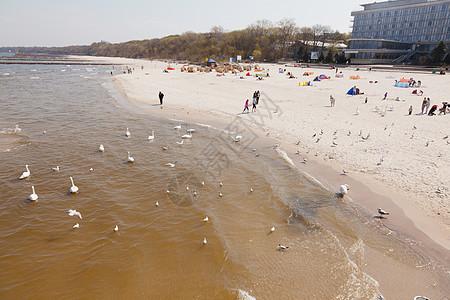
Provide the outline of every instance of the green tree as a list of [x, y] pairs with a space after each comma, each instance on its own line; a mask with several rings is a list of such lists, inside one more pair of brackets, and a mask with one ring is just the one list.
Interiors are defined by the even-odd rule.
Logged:
[[444, 42], [442, 41], [441, 41], [438, 46], [431, 51], [432, 62], [436, 64], [441, 64], [442, 61], [446, 52], [446, 46]]

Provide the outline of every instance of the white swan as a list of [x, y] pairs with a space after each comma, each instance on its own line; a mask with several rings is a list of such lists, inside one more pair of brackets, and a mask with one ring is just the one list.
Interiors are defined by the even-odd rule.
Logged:
[[75, 193], [77, 193], [79, 189], [78, 188], [78, 187], [74, 185], [74, 182], [72, 177], [70, 177], [71, 183], [72, 185], [70, 189], [70, 192], [74, 194]]
[[206, 216], [203, 220], [203, 222], [208, 222], [209, 220], [208, 216]]
[[128, 150], [127, 152], [128, 156], [127, 161], [129, 163], [133, 163], [134, 162], [134, 158], [130, 156], [130, 152]]
[[127, 137], [130, 137], [131, 133], [130, 135], [129, 129], [127, 126], [127, 129], [125, 133], [126, 138]]
[[192, 138], [192, 133], [190, 134], [185, 134], [181, 137], [184, 139], [188, 139]]
[[28, 165], [25, 166], [27, 171], [23, 172], [23, 174], [18, 178], [20, 179], [24, 179], [30, 176], [31, 174], [28, 168]]
[[37, 201], [38, 197], [39, 196], [35, 193], [35, 189], [33, 185], [32, 188], [32, 194], [29, 195], [28, 199], [31, 201]]
[[148, 136], [148, 140], [154, 140], [155, 135], [154, 137], [154, 132], [152, 129], [152, 135]]
[[350, 188], [348, 184], [344, 184], [340, 186], [339, 189], [340, 193], [344, 195], [347, 194], [347, 193]]
[[181, 129], [181, 124], [179, 123], [178, 125], [174, 126], [174, 130], [178, 130]]
[[103, 145], [101, 143], [98, 149], [98, 152], [104, 152], [105, 149]]
[[60, 169], [59, 166], [55, 166], [57, 167], [53, 167], [51, 168], [52, 170], [57, 172], [61, 170]]

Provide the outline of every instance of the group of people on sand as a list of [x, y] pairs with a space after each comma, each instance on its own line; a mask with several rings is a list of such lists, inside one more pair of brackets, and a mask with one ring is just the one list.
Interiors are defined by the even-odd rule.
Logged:
[[[260, 96], [260, 91], [258, 90], [253, 93], [252, 102], [252, 112], [256, 112], [256, 108], [259, 102]], [[242, 113], [246, 112], [245, 111], [249, 112], [249, 99], [247, 99], [245, 103], [244, 109]]]
[[[424, 97], [423, 101], [422, 102], [421, 112], [422, 116], [423, 114], [431, 116], [435, 115], [437, 110], [438, 110], [438, 106], [436, 105], [431, 106], [431, 110], [430, 108], [431, 102], [430, 98]], [[442, 106], [439, 110], [439, 114], [444, 114], [445, 116], [447, 112], [450, 112], [450, 107], [448, 104], [448, 102], [442, 102]]]

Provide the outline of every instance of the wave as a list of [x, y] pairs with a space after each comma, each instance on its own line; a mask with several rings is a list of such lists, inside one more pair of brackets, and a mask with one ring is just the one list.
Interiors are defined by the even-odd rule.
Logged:
[[14, 127], [8, 128], [2, 128], [4, 129], [0, 130], [0, 134], [18, 134], [20, 133], [22, 129], [18, 126], [20, 125], [15, 125]]

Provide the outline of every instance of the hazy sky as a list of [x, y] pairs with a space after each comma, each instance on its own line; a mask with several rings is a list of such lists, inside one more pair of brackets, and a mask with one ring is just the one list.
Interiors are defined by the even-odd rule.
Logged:
[[180, 34], [186, 31], [207, 32], [214, 26], [221, 26], [227, 31], [242, 29], [260, 18], [276, 22], [284, 18], [293, 18], [298, 26], [311, 26], [315, 24], [330, 25], [332, 29], [342, 32], [350, 32], [351, 11], [363, 9], [358, 4], [374, 2], [374, 0], [321, 0], [317, 1], [295, 0], [240, 0], [216, 1], [193, 0], [187, 1], [158, 0], [35, 0], [0, 0], [0, 46], [52, 46], [85, 45], [102, 40], [115, 43], [138, 39], [158, 38], [173, 34]]

